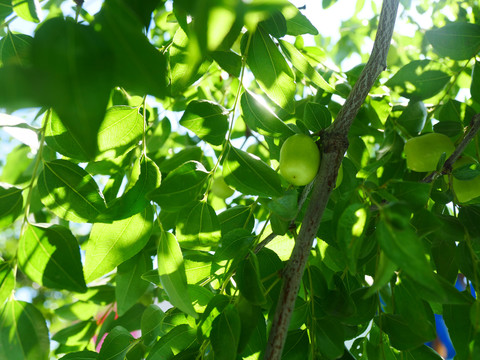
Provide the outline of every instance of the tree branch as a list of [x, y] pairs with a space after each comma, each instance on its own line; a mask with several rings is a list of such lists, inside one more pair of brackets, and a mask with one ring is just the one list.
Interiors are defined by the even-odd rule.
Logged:
[[291, 317], [294, 307], [303, 274], [322, 216], [327, 204], [330, 194], [334, 187], [339, 167], [348, 146], [347, 135], [353, 121], [378, 76], [386, 68], [386, 59], [392, 36], [398, 7], [399, 0], [384, 0], [380, 16], [378, 29], [371, 56], [350, 94], [334, 122], [321, 136], [322, 146], [322, 159], [319, 171], [314, 181], [311, 198], [303, 220], [301, 228], [289, 261], [283, 272], [283, 282], [265, 354], [265, 360], [280, 360], [285, 342]]
[[452, 170], [452, 167], [455, 162], [460, 156], [470, 142], [476, 135], [480, 128], [480, 114], [476, 114], [471, 121], [469, 130], [465, 136], [452, 154], [445, 162], [441, 171], [437, 171], [433, 172], [423, 179], [422, 182], [429, 183], [435, 180], [439, 176]]

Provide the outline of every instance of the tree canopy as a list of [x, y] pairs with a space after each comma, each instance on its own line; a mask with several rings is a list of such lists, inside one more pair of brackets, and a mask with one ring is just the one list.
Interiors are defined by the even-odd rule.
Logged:
[[[318, 14], [285, 0], [104, 0], [95, 11], [81, 0], [0, 0], [0, 165], [0, 359], [29, 360], [65, 359], [130, 360], [339, 359], [438, 360], [444, 358], [475, 359], [480, 350], [480, 306], [475, 294], [480, 287], [480, 93], [480, 3], [476, 1], [352, 0], [353, 15], [329, 36], [314, 27], [316, 17], [328, 17], [336, 1], [324, 0]], [[14, 30], [21, 20], [33, 29], [31, 33]]]

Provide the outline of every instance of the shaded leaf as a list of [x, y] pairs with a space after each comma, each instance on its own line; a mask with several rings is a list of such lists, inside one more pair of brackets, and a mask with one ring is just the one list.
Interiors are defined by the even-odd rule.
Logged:
[[269, 197], [282, 195], [281, 181], [279, 175], [260, 159], [253, 155], [236, 148], [230, 145], [228, 151], [226, 159], [223, 165], [223, 175], [227, 184], [244, 194], [263, 196]]
[[181, 353], [179, 352], [192, 346], [196, 343], [196, 331], [186, 324], [182, 324], [173, 328], [166, 334], [161, 337], [153, 347], [146, 360], [166, 360], [173, 359], [176, 354]]
[[161, 235], [158, 247], [158, 270], [163, 288], [167, 293], [170, 303], [192, 317], [197, 318], [198, 316], [194, 309], [188, 293], [186, 276], [182, 253], [179, 245], [175, 237], [172, 233], [163, 231]]
[[45, 320], [40, 312], [36, 307], [29, 303], [12, 299], [7, 302], [0, 316], [0, 358], [12, 360], [45, 360], [49, 359], [49, 340], [48, 331]]
[[317, 86], [327, 92], [331, 93], [335, 92], [335, 89], [327, 83], [325, 79], [312, 67], [308, 61], [301, 52], [296, 49], [295, 46], [284, 40], [279, 41], [283, 52], [291, 62], [294, 67], [308, 78]]
[[[165, 315], [165, 313], [156, 305], [152, 304], [147, 307], [142, 315], [141, 324], [142, 338], [147, 346], [152, 344], [157, 338], [161, 333], [161, 323]], [[158, 271], [155, 272], [158, 274]]]
[[118, 266], [116, 278], [115, 296], [117, 304], [117, 312], [119, 316], [123, 315], [134, 305], [139, 301], [140, 297], [144, 294], [150, 284], [140, 277], [147, 271], [152, 269], [152, 258], [144, 251], [143, 251]]
[[27, 224], [25, 231], [19, 242], [17, 254], [18, 258], [18, 263], [23, 272], [32, 280], [46, 287], [57, 289], [64, 289], [79, 292], [86, 292], [86, 287], [82, 267], [79, 244], [76, 239], [68, 228], [59, 225], [37, 224], [38, 225]]
[[208, 173], [202, 164], [196, 161], [188, 161], [173, 171], [169, 173], [167, 177], [163, 180], [161, 186], [157, 189], [149, 193], [148, 198], [159, 204], [163, 211], [178, 211], [198, 199], [201, 194], [207, 179]]
[[38, 187], [42, 203], [50, 209], [56, 215], [66, 220], [77, 222], [89, 222], [93, 221], [106, 210], [104, 201], [96, 183], [89, 173], [88, 173], [80, 167], [66, 160], [58, 160], [44, 163], [44, 170], [40, 174], [38, 180]]
[[32, 51], [34, 65], [41, 76], [43, 89], [38, 94], [44, 105], [53, 107], [63, 124], [90, 159], [95, 157], [97, 150], [97, 134], [104, 116], [113, 83], [112, 78], [111, 56], [109, 47], [105, 44], [100, 35], [90, 27], [78, 24], [73, 21], [57, 17], [45, 21], [35, 34]]
[[11, 295], [15, 287], [15, 279], [14, 274], [12, 269], [7, 262], [0, 260], [0, 307], [4, 307], [3, 306], [5, 302]]
[[215, 359], [222, 360], [230, 360], [236, 357], [239, 341], [241, 329], [241, 320], [237, 309], [233, 304], [229, 304], [215, 319], [212, 323], [212, 327], [210, 335], [210, 339], [215, 357]]
[[332, 121], [332, 116], [328, 109], [323, 105], [314, 102], [310, 102], [306, 104], [303, 117], [303, 120], [308, 129], [313, 132], [317, 132], [328, 127]]
[[23, 200], [22, 189], [12, 187], [7, 184], [0, 183], [0, 228], [11, 225], [17, 218], [21, 214], [23, 207]]
[[30, 61], [30, 54], [31, 46], [33, 39], [31, 36], [25, 34], [15, 33], [8, 31], [5, 37], [0, 40], [0, 52], [1, 56], [0, 58], [3, 66], [8, 65], [16, 65], [25, 66], [29, 65]]

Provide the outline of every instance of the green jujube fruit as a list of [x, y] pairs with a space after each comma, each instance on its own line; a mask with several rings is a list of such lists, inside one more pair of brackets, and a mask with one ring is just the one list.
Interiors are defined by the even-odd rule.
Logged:
[[404, 149], [408, 169], [418, 172], [430, 172], [436, 170], [437, 164], [441, 157], [442, 153], [446, 153], [447, 158], [454, 152], [455, 146], [448, 136], [438, 133], [429, 133], [408, 140], [405, 144]]
[[290, 183], [297, 186], [301, 186], [306, 185], [312, 181], [317, 174], [320, 164], [320, 152], [315, 142], [308, 135], [300, 134], [295, 134], [287, 139], [282, 146], [280, 152], [280, 174]]

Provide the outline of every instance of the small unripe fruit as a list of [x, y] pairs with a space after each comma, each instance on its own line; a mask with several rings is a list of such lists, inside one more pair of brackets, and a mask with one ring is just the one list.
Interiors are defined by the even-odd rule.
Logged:
[[301, 186], [306, 185], [312, 181], [317, 174], [320, 163], [320, 152], [316, 144], [309, 136], [302, 134], [295, 134], [287, 139], [282, 146], [280, 152], [280, 174], [290, 183], [297, 186]]
[[219, 176], [219, 177], [214, 178], [211, 190], [213, 194], [222, 199], [226, 199], [234, 194], [234, 189], [233, 189], [226, 184], [223, 177]]
[[424, 135], [410, 139], [405, 143], [404, 150], [407, 162], [407, 168], [417, 172], [430, 172], [436, 170], [437, 164], [441, 157], [442, 153], [446, 153], [447, 158], [452, 154], [455, 149], [455, 146], [448, 136], [438, 133], [429, 133]]

